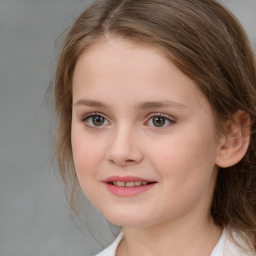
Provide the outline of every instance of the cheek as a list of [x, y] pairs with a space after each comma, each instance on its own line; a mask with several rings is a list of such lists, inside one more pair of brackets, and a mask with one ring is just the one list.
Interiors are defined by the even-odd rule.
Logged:
[[205, 178], [209, 178], [215, 164], [216, 155], [216, 151], [213, 146], [214, 142], [211, 132], [197, 129], [197, 127], [190, 127], [190, 128], [174, 135], [160, 143], [156, 145], [151, 153], [151, 159], [154, 159], [153, 163], [156, 169], [158, 169], [161, 175], [170, 179], [174, 184], [174, 186], [199, 181]]
[[[201, 133], [193, 133], [193, 138], [190, 134], [183, 133], [183, 136], [178, 136], [174, 139], [165, 142], [162, 147], [158, 146], [152, 154], [152, 158], [155, 155], [154, 167], [157, 171], [161, 179], [164, 193], [168, 198], [169, 202], [173, 202], [169, 206], [171, 210], [176, 209], [178, 215], [181, 211], [185, 211], [202, 200], [208, 205], [215, 182], [214, 168], [215, 164], [214, 149], [209, 148], [209, 137]], [[166, 202], [162, 201], [164, 205]]]
[[90, 136], [86, 135], [82, 128], [77, 127], [73, 126], [72, 129], [71, 138], [74, 164], [78, 180], [81, 187], [84, 193], [91, 202], [97, 202], [101, 192], [97, 189], [95, 190], [96, 185], [98, 185], [99, 180], [99, 176], [100, 164], [102, 161], [102, 143], [93, 140]]
[[98, 170], [97, 166], [101, 161], [102, 157], [101, 153], [103, 149], [102, 150], [103, 143], [100, 143], [92, 139], [91, 136], [85, 135], [86, 134], [81, 127], [74, 125], [73, 124], [72, 129], [71, 136], [72, 148], [74, 163], [77, 174], [80, 184], [89, 180], [89, 179], [97, 176], [97, 170]]

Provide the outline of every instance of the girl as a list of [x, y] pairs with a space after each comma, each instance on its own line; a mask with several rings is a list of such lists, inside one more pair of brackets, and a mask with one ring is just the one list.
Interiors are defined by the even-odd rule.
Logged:
[[214, 0], [97, 0], [78, 18], [67, 36], [60, 55], [56, 74], [55, 89], [56, 113], [58, 117], [58, 132], [56, 152], [63, 180], [71, 192], [71, 207], [75, 210], [75, 193], [78, 181], [86, 195], [110, 222], [122, 227], [122, 231], [113, 244], [98, 255], [118, 256], [157, 255], [221, 256], [256, 255], [256, 168], [255, 163], [256, 75], [255, 56], [245, 33], [234, 16]]

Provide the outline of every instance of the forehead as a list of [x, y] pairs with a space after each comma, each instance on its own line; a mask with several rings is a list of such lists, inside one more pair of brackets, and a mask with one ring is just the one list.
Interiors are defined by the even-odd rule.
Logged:
[[155, 68], [160, 61], [163, 65], [163, 61], [168, 65], [172, 64], [159, 49], [155, 46], [143, 43], [136, 43], [130, 40], [125, 39], [118, 37], [103, 37], [98, 40], [82, 53], [77, 62], [76, 69], [80, 68], [90, 68], [95, 74], [98, 70], [99, 75], [105, 72], [113, 71], [113, 67], [115, 67], [116, 71], [121, 71], [121, 68], [132, 71], [137, 67], [148, 69], [151, 68]]
[[147, 101], [158, 100], [166, 101], [171, 100], [179, 101], [181, 103], [194, 104], [195, 100], [199, 103], [206, 100], [199, 90], [195, 82], [184, 74], [157, 48], [149, 45], [139, 44], [120, 38], [104, 38], [96, 43], [82, 54], [78, 60], [73, 77], [73, 98], [82, 97], [81, 94], [87, 97], [91, 95], [93, 97], [97, 96], [98, 99], [107, 99], [113, 102], [118, 102], [117, 97], [121, 105], [124, 98], [131, 96], [130, 102], [138, 100], [143, 100]]

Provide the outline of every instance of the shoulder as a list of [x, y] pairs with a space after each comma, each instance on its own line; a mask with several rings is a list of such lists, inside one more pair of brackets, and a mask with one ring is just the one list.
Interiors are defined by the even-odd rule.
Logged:
[[228, 229], [224, 245], [224, 251], [223, 256], [254, 256], [256, 255], [256, 251], [252, 248], [249, 247], [244, 241], [239, 233], [235, 231], [229, 230]]
[[94, 256], [115, 256], [116, 250], [119, 244], [123, 237], [123, 233], [121, 232], [112, 244], [110, 245], [105, 249], [96, 255]]

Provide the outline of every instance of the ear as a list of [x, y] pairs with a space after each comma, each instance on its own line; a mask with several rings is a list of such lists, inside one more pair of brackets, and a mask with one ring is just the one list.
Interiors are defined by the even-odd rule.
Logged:
[[216, 165], [223, 168], [229, 167], [234, 165], [238, 163], [245, 155], [249, 145], [250, 140], [251, 124], [251, 120], [249, 114], [241, 110], [239, 110], [233, 114], [230, 119], [226, 122], [225, 127], [225, 135], [224, 133], [220, 140], [219, 150], [216, 161]]

